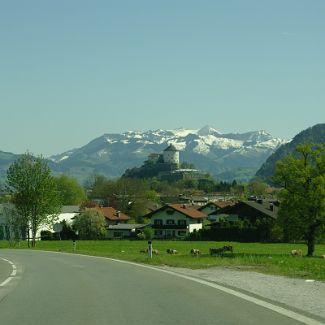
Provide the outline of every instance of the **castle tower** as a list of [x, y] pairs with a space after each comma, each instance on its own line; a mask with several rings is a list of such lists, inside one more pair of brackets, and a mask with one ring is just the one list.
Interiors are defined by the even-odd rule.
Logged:
[[163, 155], [163, 159], [164, 163], [175, 164], [176, 164], [178, 168], [179, 164], [179, 152], [174, 145], [171, 144], [164, 150]]

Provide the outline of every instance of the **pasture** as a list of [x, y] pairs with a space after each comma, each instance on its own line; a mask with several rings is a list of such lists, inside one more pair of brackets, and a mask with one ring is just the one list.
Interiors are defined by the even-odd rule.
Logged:
[[[159, 251], [159, 254], [150, 259], [146, 253], [140, 253], [148, 247], [147, 241], [130, 241], [126, 240], [106, 241], [84, 241], [80, 240], [76, 242], [76, 250], [74, 251], [72, 241], [39, 241], [35, 249], [40, 250], [46, 250], [60, 252], [84, 254], [88, 255], [109, 257], [141, 263], [156, 265], [166, 265], [176, 267], [182, 267], [195, 269], [213, 267], [233, 267], [243, 270], [255, 271], [264, 273], [282, 275], [293, 277], [309, 279], [325, 280], [325, 259], [321, 256], [325, 254], [325, 245], [316, 245], [315, 257], [309, 258], [302, 256], [291, 256], [291, 250], [301, 250], [304, 256], [307, 250], [307, 246], [303, 244], [285, 244], [222, 242], [196, 241], [181, 241], [153, 240], [153, 248]], [[233, 246], [233, 252], [226, 251], [222, 254], [214, 256], [210, 256], [209, 249], [213, 247], [219, 248], [224, 246]], [[27, 249], [27, 242], [21, 242], [20, 245], [16, 244], [15, 249]], [[9, 243], [4, 241], [0, 241], [0, 248], [9, 248]], [[200, 254], [194, 256], [190, 254], [191, 249], [196, 249], [200, 250]], [[168, 254], [166, 249], [173, 249], [177, 250], [177, 254]]]

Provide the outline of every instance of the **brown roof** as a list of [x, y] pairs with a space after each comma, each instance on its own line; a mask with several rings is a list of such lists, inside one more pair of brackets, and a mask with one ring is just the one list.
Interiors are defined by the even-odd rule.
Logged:
[[205, 214], [191, 206], [183, 204], [170, 204], [168, 206], [185, 215], [191, 218], [196, 219], [201, 219], [207, 217], [206, 214]]
[[102, 212], [105, 218], [112, 221], [123, 220], [129, 220], [130, 218], [130, 217], [121, 212], [117, 210], [112, 207], [95, 207], [96, 210]]
[[211, 201], [209, 202], [203, 206], [202, 206], [198, 209], [201, 210], [206, 207], [212, 205], [216, 206], [218, 208], [222, 208], [233, 205], [233, 202], [225, 201]]

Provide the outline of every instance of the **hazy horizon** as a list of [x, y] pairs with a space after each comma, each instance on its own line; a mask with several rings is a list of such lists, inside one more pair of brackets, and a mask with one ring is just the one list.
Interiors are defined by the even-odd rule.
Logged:
[[257, 0], [201, 1], [187, 0], [155, 2], [147, 0], [117, 2], [97, 0], [91, 2], [80, 0], [62, 1], [18, 0], [0, 3], [0, 45], [1, 55], [0, 68], [1, 110], [0, 151], [19, 153], [30, 152], [47, 156], [61, 153], [81, 146], [106, 133], [119, 133], [135, 130], [141, 131], [179, 128], [198, 129], [208, 124], [222, 133], [242, 133], [250, 131], [265, 130], [276, 138], [290, 139], [303, 130], [325, 121], [325, 63], [325, 34], [325, 1], [294, 0], [263, 2]]

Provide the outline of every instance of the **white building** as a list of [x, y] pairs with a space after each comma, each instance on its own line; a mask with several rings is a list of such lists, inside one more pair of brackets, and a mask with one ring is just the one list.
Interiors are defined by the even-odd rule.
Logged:
[[187, 235], [195, 230], [199, 230], [203, 228], [203, 221], [207, 216], [193, 207], [189, 205], [181, 204], [168, 204], [152, 212], [145, 216], [151, 219], [151, 226], [154, 230], [154, 238], [161, 239], [175, 238], [180, 239], [185, 238]]
[[171, 144], [164, 150], [163, 155], [163, 159], [164, 163], [177, 164], [175, 165], [179, 166], [179, 152], [174, 145]]

